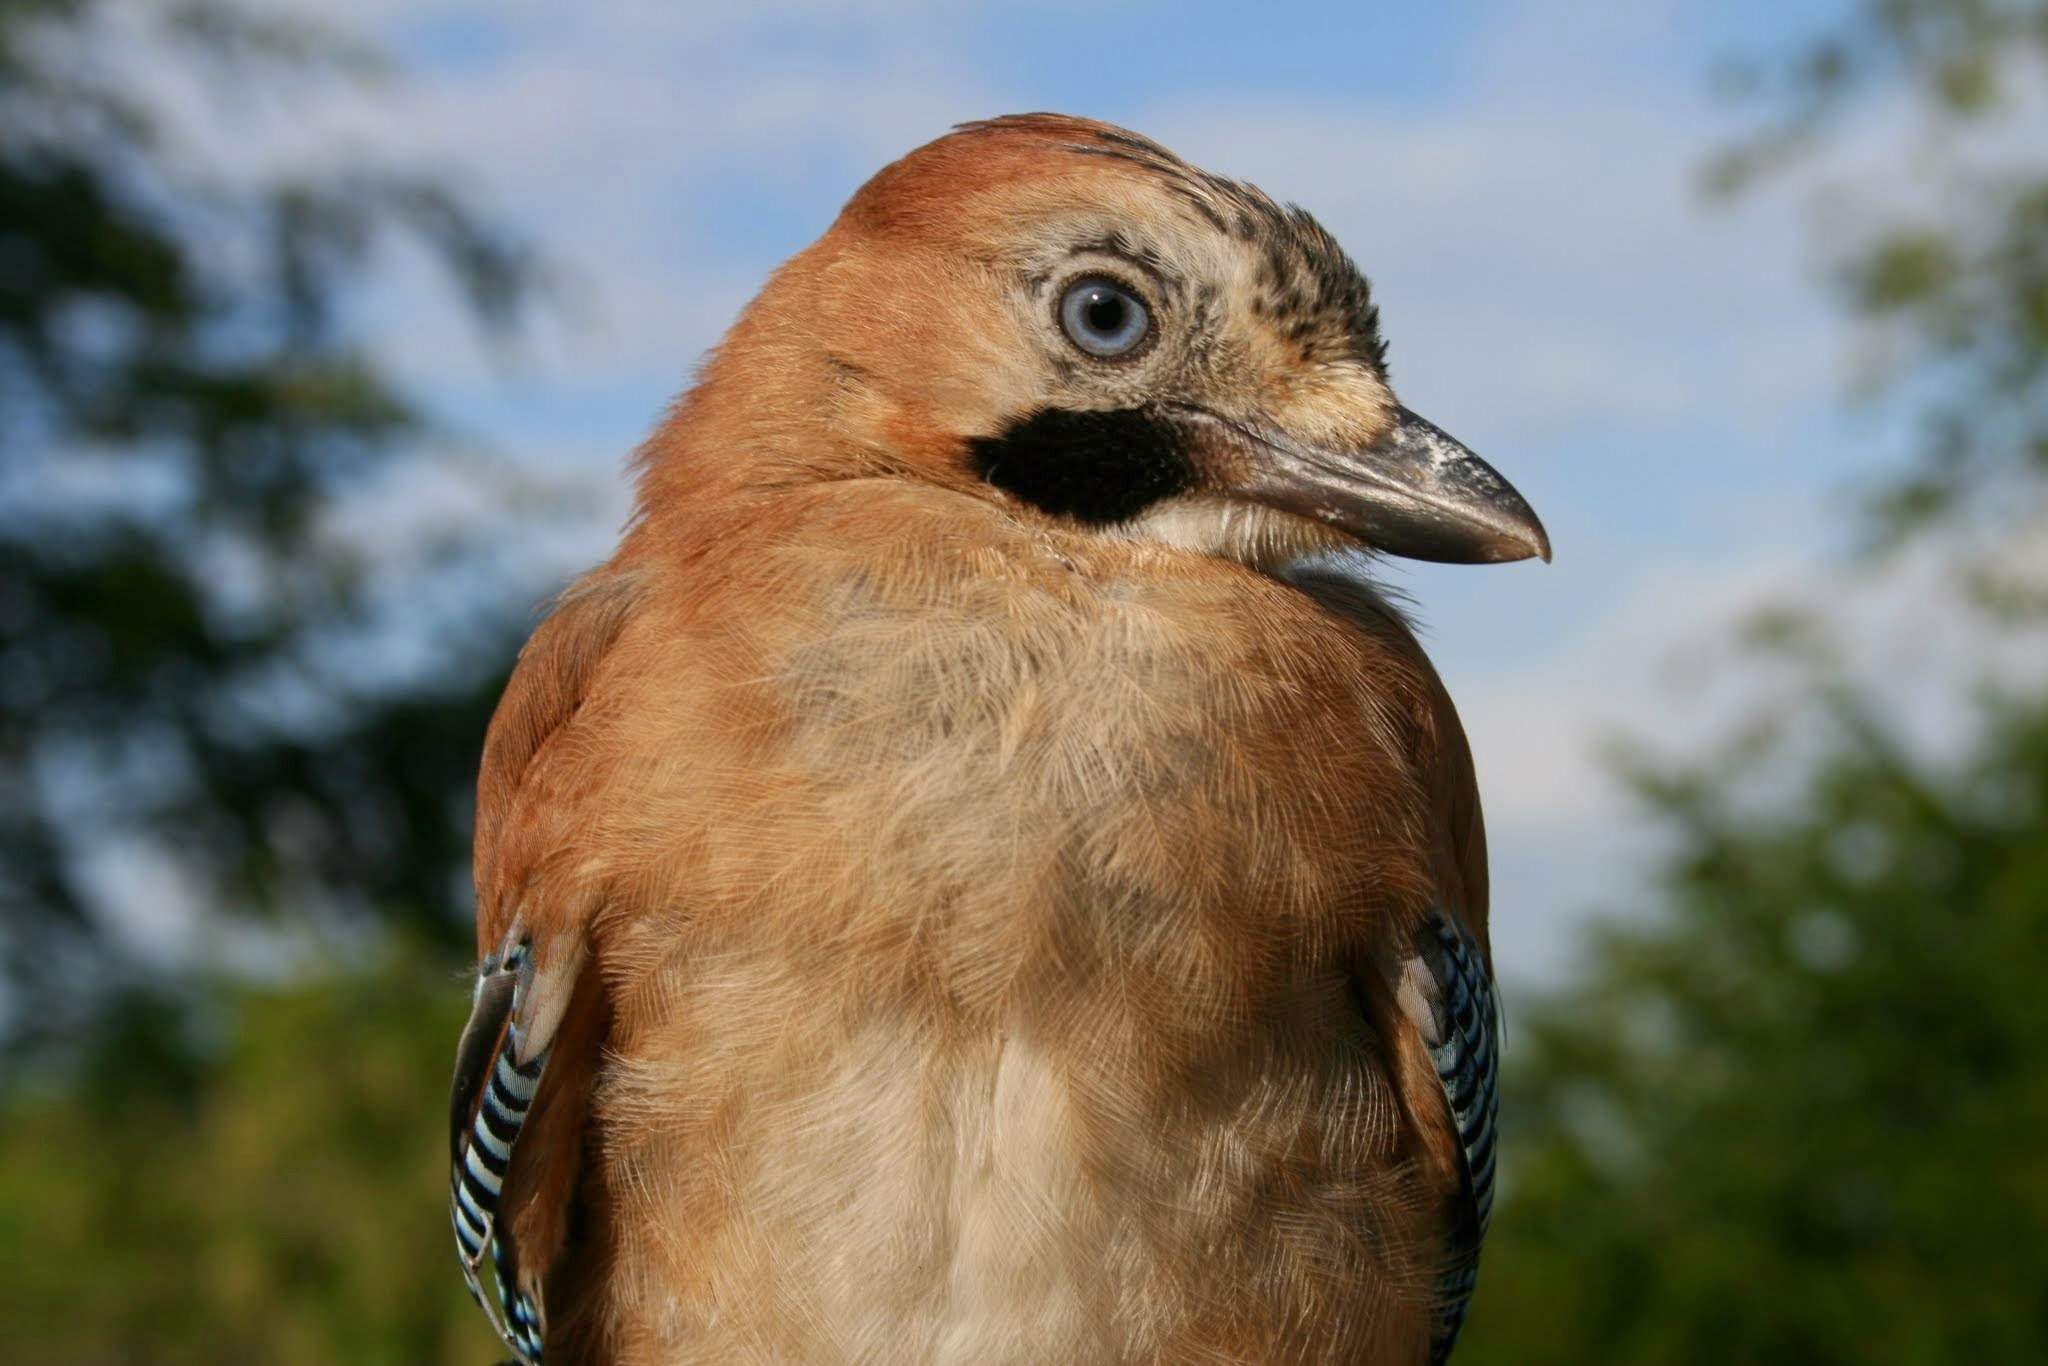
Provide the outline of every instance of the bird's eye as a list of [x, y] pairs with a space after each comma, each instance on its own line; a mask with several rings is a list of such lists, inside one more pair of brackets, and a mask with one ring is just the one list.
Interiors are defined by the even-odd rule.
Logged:
[[1059, 312], [1062, 328], [1077, 347], [1089, 355], [1112, 360], [1132, 353], [1149, 334], [1149, 313], [1142, 301], [1127, 289], [1113, 281], [1092, 276], [1072, 284], [1062, 297]]

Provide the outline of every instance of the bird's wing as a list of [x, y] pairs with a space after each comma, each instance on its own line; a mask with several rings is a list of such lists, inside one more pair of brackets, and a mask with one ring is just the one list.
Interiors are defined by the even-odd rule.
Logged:
[[[487, 957], [477, 977], [472, 1014], [459, 1043], [451, 1101], [452, 1159], [449, 1212], [468, 1289], [496, 1332], [524, 1363], [539, 1362], [543, 1333], [539, 1295], [521, 1288], [511, 1230], [501, 1224], [503, 1188], [547, 1059], [545, 1047], [521, 1062], [521, 1032], [513, 1017], [521, 997], [532, 990], [531, 964], [523, 945], [503, 958]], [[481, 1281], [485, 1258], [491, 1259], [492, 1290], [487, 1294]]]
[[1438, 908], [1431, 915], [1419, 953], [1403, 961], [1397, 999], [1422, 1036], [1445, 1097], [1457, 1141], [1458, 1193], [1448, 1240], [1448, 1256], [1441, 1277], [1431, 1360], [1439, 1366], [1451, 1356], [1476, 1284], [1479, 1252], [1490, 1221], [1495, 1169], [1495, 1131], [1498, 1097], [1498, 1018], [1491, 977], [1477, 945], [1456, 918]]
[[1470, 752], [1452, 703], [1401, 616], [1363, 575], [1343, 563], [1310, 562], [1288, 575], [1298, 588], [1355, 623], [1416, 669], [1421, 704], [1414, 759], [1427, 791], [1434, 837], [1431, 854], [1437, 899], [1406, 949], [1381, 965], [1397, 1005], [1426, 1049], [1443, 1097], [1432, 1136], [1455, 1176], [1430, 1359], [1439, 1366], [1452, 1354], [1475, 1287], [1480, 1250], [1490, 1219], [1494, 1183], [1499, 1044], [1499, 1022], [1487, 936], [1488, 888], [1483, 822]]
[[[476, 859], [480, 958], [470, 1017], [458, 1047], [451, 1097], [450, 1213], [466, 1283], [504, 1343], [528, 1366], [540, 1362], [545, 1329], [542, 1283], [562, 1246], [577, 1185], [589, 1085], [603, 1033], [604, 1007], [596, 974], [582, 971], [589, 955], [586, 929], [594, 906], [588, 896], [554, 874], [574, 804], [560, 800], [562, 741], [591, 692], [636, 600], [632, 581], [614, 577], [589, 579], [565, 596], [527, 645], [491, 724], [479, 786]], [[483, 1286], [487, 1259], [492, 1285]]]

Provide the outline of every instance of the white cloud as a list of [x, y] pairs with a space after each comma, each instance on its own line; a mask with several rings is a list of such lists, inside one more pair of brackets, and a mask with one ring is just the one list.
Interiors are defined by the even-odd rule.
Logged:
[[[1374, 279], [1387, 314], [1397, 379], [1450, 388], [1487, 431], [1573, 421], [1653, 429], [1725, 413], [1733, 404], [1810, 398], [1829, 379], [1834, 330], [1800, 270], [1797, 214], [1776, 203], [1705, 215], [1692, 176], [1706, 139], [1707, 122], [1684, 104], [1649, 107], [1596, 89], [1534, 107], [1490, 95], [1428, 120], [1349, 109], [1240, 107], [1223, 112], [1165, 112], [1161, 121], [1186, 151], [1308, 205], [1344, 240]], [[1787, 385], [1786, 355], [1801, 356], [1800, 385]]]

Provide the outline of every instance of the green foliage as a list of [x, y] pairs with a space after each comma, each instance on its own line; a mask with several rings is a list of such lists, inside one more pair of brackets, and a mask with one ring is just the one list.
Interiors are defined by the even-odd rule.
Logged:
[[2048, 1130], [2048, 1020], [2035, 983], [2048, 950], [2048, 707], [2000, 708], [1978, 754], [1954, 770], [1931, 771], [1899, 754], [1877, 730], [1837, 707], [1835, 751], [1796, 798], [1762, 811], [1733, 808], [1722, 785], [1677, 781], [1650, 795], [1678, 836], [1655, 921], [1602, 934], [1582, 982], [1514, 1017], [1515, 1068], [1504, 1106], [1512, 1165], [1467, 1348], [1474, 1363], [1896, 1363], [2048, 1360], [2048, 1173], [2037, 1137]]
[[[465, 860], [476, 742], [529, 604], [486, 601], [443, 639], [435, 671], [396, 683], [347, 666], [374, 631], [358, 552], [319, 531], [336, 503], [433, 436], [432, 425], [352, 333], [343, 304], [366, 284], [385, 239], [423, 244], [486, 324], [511, 323], [532, 277], [527, 255], [429, 175], [369, 168], [221, 185], [176, 157], [103, 37], [97, 0], [10, 0], [0, 7], [0, 616], [0, 999], [9, 1009], [0, 1036], [15, 1047], [68, 1034], [112, 989], [143, 975], [108, 931], [92, 868], [124, 847], [167, 853], [199, 899], [225, 912], [399, 918], [450, 943], [464, 935], [450, 895]], [[141, 9], [157, 25], [148, 61], [238, 86], [364, 78], [364, 55], [318, 31], [213, 4]]]
[[[1503, 1107], [1508, 1170], [1464, 1355], [1501, 1363], [1908, 1363], [2048, 1361], [2048, 1163], [2048, 1020], [2035, 985], [2048, 947], [2048, 694], [1978, 698], [1980, 741], [1967, 759], [1941, 766], [1903, 750], [1872, 696], [1831, 657], [1826, 619], [1788, 607], [1759, 615], [1748, 641], [1806, 668], [1810, 697], [1682, 771], [1637, 774], [1644, 802], [1670, 825], [1674, 850], [1654, 885], [1654, 912], [1601, 933], [1578, 980], [1515, 1014]], [[2039, 134], [1996, 173], [1947, 160], [1922, 208], [1881, 210], [1835, 247], [1845, 303], [1893, 352], [1878, 396], [1920, 416], [1918, 458], [1904, 473], [1876, 478], [1865, 530], [1880, 551], [1917, 539], [1959, 570], [1947, 610], [1997, 630], [2037, 630], [2048, 617], [2037, 588], [1992, 571], [1990, 557], [2048, 513], [2048, 172]], [[1716, 168], [1724, 186], [1793, 166], [1869, 95], [1906, 93], [1948, 138], [2010, 113], [2037, 118], [2048, 9], [2040, 0], [1863, 0], [1842, 29], [1749, 78], [1783, 111], [1779, 122]], [[1783, 799], [1760, 806], [1736, 795], [1782, 787], [1787, 770], [1805, 775]]]
[[[6, 1360], [42, 1362], [478, 1362], [492, 1347], [453, 1270], [441, 1102], [467, 999], [454, 971], [470, 932], [458, 911], [477, 747], [529, 604], [476, 598], [425, 676], [392, 679], [359, 664], [375, 628], [361, 553], [323, 528], [336, 506], [437, 437], [433, 424], [352, 331], [347, 311], [392, 241], [424, 247], [487, 327], [515, 322], [533, 277], [527, 255], [432, 176], [377, 167], [218, 183], [180, 160], [121, 57], [236, 87], [372, 78], [375, 61], [322, 31], [207, 2], [126, 8], [154, 46], [107, 44], [100, 0], [0, 0], [0, 851], [0, 1311]], [[291, 942], [409, 946], [287, 987], [249, 987], [190, 962], [137, 962], [109, 926], [94, 870], [140, 844], [166, 857], [214, 917], [285, 921]]]
[[176, 1042], [184, 1014], [131, 1001], [126, 1016], [107, 1022], [78, 1072], [62, 1086], [19, 1088], [0, 1104], [0, 1321], [6, 1324], [8, 1360], [60, 1366], [172, 1363], [474, 1363], [491, 1360], [492, 1337], [461, 1286], [445, 1214], [448, 1153], [438, 1105], [468, 1000], [445, 957], [393, 951], [371, 967], [271, 989], [228, 985], [217, 993], [211, 1045]]
[[1842, 276], [1855, 308], [1896, 335], [1910, 370], [1941, 379], [1939, 395], [1925, 402], [1920, 464], [1906, 477], [1884, 487], [1874, 503], [1879, 529], [1888, 539], [1959, 516], [2006, 528], [2042, 513], [2044, 475], [2048, 475], [2048, 170], [2035, 177], [2005, 178], [1976, 187], [1976, 211], [1964, 221], [1899, 223], [1878, 236], [1847, 264]]

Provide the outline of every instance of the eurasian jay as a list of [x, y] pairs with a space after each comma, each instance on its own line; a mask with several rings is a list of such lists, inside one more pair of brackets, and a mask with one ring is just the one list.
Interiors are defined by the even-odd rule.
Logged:
[[1403, 619], [1358, 568], [1367, 552], [1471, 563], [1549, 555], [1537, 517], [1494, 469], [1394, 398], [1368, 282], [1315, 220], [1121, 129], [1039, 113], [966, 125], [880, 171], [819, 241], [777, 271], [639, 454], [637, 512], [614, 557], [566, 592], [524, 649], [483, 751], [475, 855], [480, 966], [453, 1087], [451, 1213], [468, 1283], [522, 1362], [1442, 1362], [1463, 1319], [1492, 1193], [1495, 1042], [1481, 811], [1468, 750], [1450, 701]]

